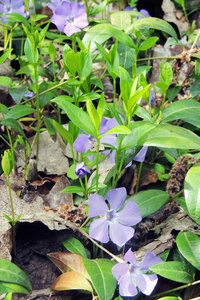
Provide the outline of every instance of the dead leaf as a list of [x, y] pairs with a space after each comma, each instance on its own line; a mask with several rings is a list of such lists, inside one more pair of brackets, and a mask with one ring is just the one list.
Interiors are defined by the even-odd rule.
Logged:
[[63, 290], [85, 290], [91, 293], [93, 293], [93, 291], [92, 287], [87, 279], [81, 274], [77, 272], [68, 272], [60, 275], [56, 280], [51, 287], [54, 290], [60, 291]]
[[73, 271], [83, 275], [84, 277], [89, 279], [90, 278], [82, 262], [83, 257], [81, 255], [74, 253], [66, 253], [58, 252], [55, 252], [47, 254], [48, 258], [59, 268], [61, 272], [65, 273], [66, 272]]

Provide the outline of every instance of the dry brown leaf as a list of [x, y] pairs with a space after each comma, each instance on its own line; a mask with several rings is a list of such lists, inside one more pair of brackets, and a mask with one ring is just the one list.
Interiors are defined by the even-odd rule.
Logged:
[[89, 276], [82, 262], [83, 257], [81, 255], [74, 253], [67, 253], [57, 252], [54, 252], [47, 254], [48, 258], [62, 271], [60, 272], [66, 273], [64, 272], [74, 271], [81, 274], [85, 277], [89, 279]]
[[54, 290], [60, 291], [65, 290], [85, 290], [91, 292], [89, 293], [93, 293], [93, 291], [92, 287], [87, 279], [81, 274], [77, 272], [68, 272], [60, 275], [55, 281], [51, 287]]

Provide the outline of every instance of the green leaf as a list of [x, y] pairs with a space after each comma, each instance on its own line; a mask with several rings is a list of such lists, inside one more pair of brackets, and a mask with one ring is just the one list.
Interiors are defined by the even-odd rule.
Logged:
[[9, 149], [8, 149], [4, 151], [4, 155], [3, 155], [1, 163], [2, 165], [3, 172], [4, 172], [6, 176], [9, 176], [13, 168], [14, 163], [13, 158]]
[[186, 175], [184, 185], [184, 190], [186, 203], [189, 214], [192, 219], [198, 224], [200, 224], [200, 175], [199, 177], [200, 171], [200, 163], [198, 163], [189, 169], [189, 170]]
[[131, 90], [133, 83], [133, 81], [128, 72], [124, 68], [120, 67], [119, 66], [120, 76], [120, 85], [121, 95], [124, 102], [124, 104], [127, 110], [128, 110], [128, 101], [130, 96]]
[[6, 86], [10, 86], [12, 83], [12, 79], [10, 77], [4, 76], [0, 76], [0, 79], [1, 85]]
[[0, 123], [6, 126], [10, 126], [10, 127], [15, 129], [16, 130], [28, 141], [27, 137], [25, 136], [27, 135], [25, 135], [23, 130], [19, 124], [16, 120], [9, 118], [7, 118]]
[[105, 60], [111, 65], [112, 65], [111, 57], [107, 51], [106, 51], [104, 47], [103, 47], [99, 44], [96, 42], [95, 43], [99, 51]]
[[184, 263], [176, 261], [168, 261], [170, 262], [166, 262], [150, 267], [151, 270], [157, 274], [170, 280], [172, 280], [176, 282], [186, 283], [190, 283], [194, 281], [194, 275], [193, 273], [191, 274]]
[[25, 54], [26, 58], [27, 56], [28, 62], [32, 64], [36, 62], [38, 60], [35, 60], [36, 56], [35, 58], [35, 52], [36, 52], [29, 38], [27, 38], [25, 42], [24, 50]]
[[78, 177], [75, 173], [75, 169], [76, 165], [74, 164], [72, 164], [68, 169], [67, 174], [68, 178], [74, 179], [72, 180], [78, 179]]
[[127, 27], [131, 25], [131, 17], [129, 13], [121, 12], [115, 12], [111, 14], [111, 23], [115, 26], [121, 29], [122, 30], [126, 30]]
[[61, 191], [59, 192], [62, 193], [78, 193], [76, 194], [81, 193], [82, 193], [82, 188], [78, 186], [69, 186], [65, 188]]
[[18, 293], [29, 294], [28, 290], [22, 286], [17, 284], [12, 283], [8, 283], [0, 281], [0, 294], [7, 293]]
[[131, 134], [128, 135], [124, 137], [122, 143], [121, 150], [125, 150], [130, 149], [138, 145], [138, 140], [146, 133], [151, 132], [154, 128], [155, 125], [145, 121], [138, 121], [136, 122], [132, 122], [130, 126]]
[[49, 54], [51, 58], [52, 61], [54, 62], [56, 58], [57, 52], [55, 47], [53, 43], [54, 42], [50, 42], [49, 49], [48, 47], [49, 51]]
[[131, 201], [129, 200], [136, 202], [140, 211], [142, 218], [143, 218], [153, 213], [159, 209], [160, 207], [166, 203], [169, 197], [169, 196], [167, 193], [167, 192], [159, 190], [146, 190], [148, 191], [143, 191], [136, 194], [128, 198], [127, 201]]
[[162, 124], [156, 125], [151, 124], [151, 126], [156, 126], [150, 131], [149, 131], [140, 138], [137, 144], [141, 146], [143, 145], [146, 146], [164, 147], [166, 148], [187, 149], [200, 149], [200, 137], [195, 134], [192, 132], [184, 128], [167, 124]]
[[170, 85], [172, 81], [173, 77], [173, 73], [171, 65], [167, 62], [164, 64], [162, 60], [160, 66], [160, 81], [161, 83], [166, 85], [167, 87], [167, 89]]
[[89, 97], [86, 102], [86, 105], [87, 111], [91, 119], [93, 124], [96, 129], [97, 134], [99, 135], [99, 132], [101, 120], [97, 111], [93, 103]]
[[115, 134], [113, 133], [120, 134], [130, 134], [131, 132], [129, 128], [123, 125], [118, 126], [114, 127], [105, 133], [100, 136], [101, 137], [102, 137], [109, 134]]
[[191, 124], [195, 126], [200, 127], [200, 103], [194, 100], [185, 99], [183, 100], [174, 102], [169, 105], [169, 106], [162, 110], [162, 118], [161, 123], [171, 122], [172, 121], [180, 119]]
[[193, 266], [199, 270], [200, 270], [200, 250], [199, 252], [200, 246], [200, 238], [195, 234], [189, 231], [185, 232], [179, 232], [177, 238], [176, 237], [176, 242], [178, 249], [185, 259], [190, 262]]
[[17, 13], [9, 13], [8, 16], [8, 18], [7, 18], [9, 22], [11, 21], [15, 22], [19, 22], [24, 23], [29, 29], [30, 27], [30, 25], [28, 21], [27, 22], [27, 18], [23, 17], [21, 14]]
[[64, 111], [75, 125], [79, 128], [86, 132], [94, 137], [97, 137], [97, 134], [96, 129], [93, 124], [88, 114], [80, 108], [68, 102], [60, 100], [56, 100], [54, 99], [51, 101], [57, 103], [60, 108], [64, 110]]
[[101, 259], [91, 260], [83, 258], [83, 264], [90, 277], [95, 290], [98, 295], [100, 300], [111, 300], [113, 297], [116, 288], [117, 282], [113, 275], [112, 274], [111, 270], [112, 268], [115, 264], [116, 263], [112, 261], [107, 259]]
[[157, 37], [151, 37], [147, 39], [141, 43], [139, 47], [139, 51], [145, 51], [149, 49], [154, 46], [159, 38]]
[[72, 75], [75, 76], [75, 75], [77, 71], [77, 57], [75, 53], [73, 52], [75, 51], [68, 51], [66, 55], [66, 57], [65, 62], [67, 67]]
[[24, 86], [20, 86], [22, 87], [10, 87], [8, 90], [11, 96], [17, 105], [18, 104], [19, 104], [23, 98], [24, 95], [26, 91], [26, 87]]
[[89, 16], [93, 16], [99, 13], [106, 7], [107, 3], [106, 1], [102, 1], [99, 5], [95, 6], [90, 13]]
[[1, 282], [4, 283], [10, 283], [18, 285], [23, 287], [26, 289], [31, 291], [32, 289], [31, 284], [28, 278], [24, 272], [18, 267], [14, 264], [9, 261], [0, 258], [0, 274]]
[[134, 95], [132, 95], [128, 101], [128, 111], [130, 111], [139, 99], [145, 94], [148, 89], [149, 91], [150, 84], [140, 90], [135, 92]]
[[12, 49], [9, 49], [5, 51], [0, 57], [0, 65], [3, 63], [10, 54], [12, 51]]
[[67, 250], [73, 253], [79, 254], [80, 255], [85, 258], [87, 258], [87, 254], [85, 249], [83, 245], [80, 241], [73, 237], [68, 237], [70, 238], [65, 239], [62, 243]]
[[12, 218], [11, 218], [6, 214], [2, 213], [7, 220], [12, 223], [13, 222]]
[[133, 28], [137, 28], [139, 29], [142, 27], [149, 27], [153, 29], [160, 30], [172, 36], [176, 41], [177, 39], [177, 35], [173, 27], [167, 22], [161, 19], [151, 17], [149, 18], [145, 18], [137, 20], [134, 20], [133, 24], [127, 28], [126, 33], [127, 33], [133, 29]]
[[12, 107], [7, 113], [6, 112], [5, 119], [11, 118], [9, 119], [18, 119], [22, 117], [33, 113], [37, 111], [36, 110], [28, 106], [24, 105], [19, 105], [21, 106], [16, 106]]
[[12, 293], [10, 292], [2, 299], [5, 300], [12, 300]]
[[179, 297], [167, 296], [165, 297], [159, 298], [159, 300], [183, 300]]
[[121, 66], [126, 70], [132, 67], [133, 62], [135, 59], [136, 54], [134, 49], [127, 46], [121, 43], [119, 43], [118, 46], [119, 59], [120, 65]]

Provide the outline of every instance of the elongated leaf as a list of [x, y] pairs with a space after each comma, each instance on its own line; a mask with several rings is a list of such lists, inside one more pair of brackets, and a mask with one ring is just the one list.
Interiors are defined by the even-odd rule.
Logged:
[[159, 38], [157, 37], [151, 37], [147, 39], [148, 40], [143, 41], [139, 47], [139, 51], [147, 51], [145, 50], [149, 49], [154, 46], [154, 45], [157, 41]]
[[164, 205], [169, 197], [168, 193], [164, 191], [158, 190], [146, 190], [148, 191], [143, 191], [136, 194], [127, 199], [127, 201], [131, 201], [129, 200], [136, 202], [140, 211], [142, 218], [143, 218], [153, 213], [159, 209], [162, 205]]
[[97, 133], [95, 128], [88, 114], [81, 109], [74, 105], [66, 101], [59, 100], [55, 100], [53, 99], [52, 101], [57, 103], [60, 108], [64, 110], [64, 111], [75, 125], [79, 128], [86, 132], [94, 137], [97, 137]]
[[197, 223], [200, 224], [200, 163], [198, 163], [191, 167], [186, 176], [184, 184], [184, 188], [186, 203], [190, 217]]
[[87, 254], [83, 245], [80, 241], [73, 237], [68, 237], [70, 238], [65, 239], [62, 243], [66, 249], [73, 253], [79, 254], [80, 255], [85, 258], [87, 258]]
[[21, 15], [22, 14], [16, 13], [9, 13], [8, 15], [8, 19], [9, 23], [11, 21], [17, 22], [21, 22], [25, 24], [29, 29], [30, 27], [30, 25], [26, 18]]
[[179, 233], [176, 239], [176, 242], [178, 249], [183, 256], [196, 268], [199, 270], [200, 270], [200, 250], [199, 252], [200, 246], [200, 238], [195, 234], [189, 231], [187, 232], [179, 232]]
[[47, 255], [50, 260], [64, 273], [66, 272], [73, 271], [83, 275], [84, 277], [89, 279], [89, 276], [82, 262], [83, 258], [81, 255], [74, 253], [66, 253], [58, 252], [54, 252], [52, 253], [48, 253]]
[[64, 193], [82, 193], [82, 188], [78, 186], [69, 186], [65, 188], [61, 191], [59, 192]]
[[129, 36], [124, 32], [119, 29], [116, 28], [109, 24], [99, 24], [90, 28], [86, 33], [82, 41], [86, 48], [87, 48], [90, 43], [91, 43], [90, 47], [90, 51], [93, 52], [97, 47], [95, 43], [95, 41], [101, 44], [103, 43], [111, 37], [115, 37], [119, 41], [124, 44], [132, 48], [135, 48], [135, 45], [131, 37]]
[[172, 121], [180, 119], [184, 120], [184, 121], [194, 125], [195, 126], [200, 127], [200, 103], [194, 100], [184, 99], [186, 100], [177, 101], [173, 103], [172, 103], [162, 111], [162, 119], [161, 123], [171, 122]]
[[75, 272], [68, 272], [60, 275], [55, 281], [51, 287], [54, 290], [60, 291], [69, 290], [85, 290], [91, 293], [93, 292], [92, 286], [91, 286], [89, 282], [82, 274]]
[[26, 91], [26, 87], [25, 86], [22, 86], [18, 87], [10, 87], [8, 90], [11, 96], [17, 105], [18, 104], [19, 104], [23, 98], [24, 95]]
[[9, 118], [8, 118], [4, 120], [0, 123], [6, 126], [10, 126], [10, 127], [15, 129], [16, 130], [28, 141], [27, 137], [25, 135], [23, 130], [17, 121], [13, 119]]
[[184, 128], [167, 124], [163, 124], [163, 123], [158, 125], [154, 125], [155, 127], [150, 131], [145, 134], [139, 139], [138, 144], [139, 145], [163, 147], [167, 148], [186, 149], [200, 149], [200, 137], [195, 134], [192, 132]]
[[134, 28], [149, 27], [158, 30], [160, 30], [172, 36], [176, 41], [177, 39], [177, 35], [173, 27], [167, 22], [161, 19], [151, 17], [149, 18], [145, 18], [137, 20], [134, 20], [133, 24], [127, 28], [126, 33], [130, 31]]
[[99, 115], [93, 103], [89, 97], [86, 102], [87, 111], [91, 119], [93, 124], [96, 129], [97, 134], [99, 132], [101, 120]]
[[129, 128], [123, 125], [119, 125], [119, 126], [114, 127], [102, 135], [101, 136], [101, 137], [109, 134], [115, 134], [113, 133], [120, 134], [130, 134], [131, 132]]
[[112, 274], [111, 270], [112, 268], [115, 264], [116, 263], [107, 259], [97, 259], [95, 260], [83, 259], [83, 263], [91, 279], [91, 281], [94, 287], [96, 292], [101, 300], [111, 300], [113, 296], [114, 292], [116, 288], [117, 282], [113, 275]]
[[31, 284], [28, 278], [24, 272], [17, 266], [15, 264], [1, 258], [0, 259], [0, 282], [3, 283], [7, 284], [8, 283], [17, 285], [21, 286], [27, 290], [32, 290]]
[[12, 293], [10, 292], [6, 295], [7, 296], [2, 299], [6, 300], [12, 300]]
[[194, 274], [189, 273], [187, 268], [185, 264], [181, 262], [175, 261], [168, 261], [170, 262], [166, 262], [150, 267], [151, 270], [157, 274], [168, 279], [178, 282], [184, 283], [188, 283], [193, 282], [194, 278]]
[[33, 113], [37, 111], [36, 110], [28, 106], [22, 105], [18, 106], [15, 106], [8, 111], [5, 116], [5, 119], [18, 119], [25, 116]]
[[181, 298], [179, 297], [168, 296], [160, 298], [157, 300], [181, 300]]
[[61, 136], [66, 144], [69, 143], [71, 145], [73, 145], [73, 137], [71, 133], [61, 125], [54, 120], [52, 120], [52, 123], [55, 128]]
[[131, 134], [125, 136], [122, 142], [122, 148], [120, 149], [125, 150], [130, 149], [136, 146], [137, 146], [138, 140], [146, 133], [150, 132], [154, 129], [155, 125], [145, 121], [139, 121], [135, 122], [132, 122], [130, 126]]
[[0, 65], [3, 63], [12, 51], [12, 49], [8, 49], [10, 50], [6, 50], [5, 53], [4, 52], [2, 56], [1, 54], [0, 61]]
[[10, 77], [6, 76], [0, 76], [0, 79], [1, 85], [6, 86], [10, 86], [12, 83], [12, 79]]
[[29, 294], [29, 291], [25, 288], [23, 286], [12, 283], [7, 283], [0, 281], [0, 294], [12, 292], [10, 293], [18, 293]]

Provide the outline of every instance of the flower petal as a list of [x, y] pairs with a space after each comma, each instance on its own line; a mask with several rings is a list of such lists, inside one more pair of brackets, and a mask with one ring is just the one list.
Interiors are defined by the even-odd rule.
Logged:
[[133, 265], [136, 264], [137, 261], [135, 255], [132, 251], [130, 247], [129, 250], [125, 253], [124, 257], [124, 261], [125, 260], [129, 262]]
[[130, 265], [126, 263], [117, 263], [112, 269], [112, 273], [115, 278], [117, 279], [118, 283], [119, 283], [121, 279], [128, 271], [130, 267]]
[[51, 22], [56, 25], [59, 30], [62, 31], [63, 31], [66, 24], [66, 18], [63, 16], [59, 16], [61, 15], [54, 14], [51, 19]]
[[80, 133], [77, 138], [74, 142], [73, 144], [76, 150], [81, 153], [82, 152], [86, 149], [86, 145], [88, 149], [86, 151], [92, 146], [92, 143], [89, 138], [90, 136], [87, 134]]
[[127, 226], [131, 226], [135, 225], [141, 221], [142, 219], [140, 212], [136, 203], [137, 202], [132, 201], [128, 201], [125, 205], [123, 209], [116, 214], [116, 218], [118, 222], [122, 223], [122, 224]]
[[132, 277], [128, 271], [121, 279], [119, 285], [119, 294], [123, 297], [132, 297], [137, 295], [138, 293], [138, 291], [134, 284]]
[[103, 217], [98, 219], [97, 219], [92, 222], [89, 229], [89, 235], [94, 239], [99, 241], [103, 243], [107, 243], [109, 241], [108, 230], [108, 223]]
[[129, 240], [134, 236], [134, 230], [132, 227], [128, 227], [120, 224], [115, 220], [111, 221], [113, 222], [109, 222], [110, 227], [109, 228], [109, 232], [110, 238], [112, 241], [114, 243], [120, 247], [121, 247]]
[[86, 27], [89, 23], [88, 24], [87, 16], [86, 12], [83, 12], [82, 14], [74, 19], [74, 25], [78, 27], [78, 28], [82, 28]]
[[107, 199], [110, 205], [110, 208], [115, 210], [116, 211], [121, 207], [124, 202], [125, 199], [127, 195], [126, 189], [123, 187], [119, 188], [113, 189], [109, 191], [108, 191], [106, 195], [106, 199]]
[[108, 210], [108, 207], [104, 199], [101, 195], [96, 194], [92, 194], [94, 195], [91, 195], [89, 201], [90, 205], [89, 210], [89, 217], [93, 217], [105, 215], [105, 214]]
[[150, 271], [150, 269], [149, 268], [154, 265], [161, 263], [163, 263], [163, 260], [155, 255], [155, 254], [151, 252], [147, 252], [144, 257], [144, 259], [137, 265], [140, 266], [140, 270]]
[[141, 149], [134, 158], [133, 160], [135, 161], [142, 162], [146, 159], [145, 158], [148, 148], [148, 146], [143, 146]]
[[142, 293], [146, 295], [150, 295], [154, 289], [157, 283], [158, 279], [157, 275], [152, 274], [150, 275], [144, 274], [140, 272], [137, 272], [136, 276], [134, 276], [135, 281], [136, 285], [141, 291]]
[[63, 31], [67, 36], [71, 36], [73, 34], [82, 31], [72, 23], [67, 23]]

